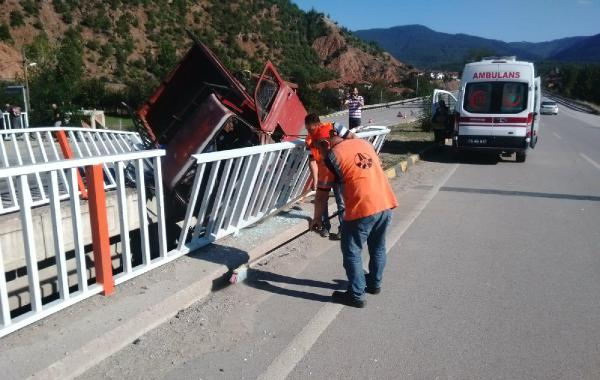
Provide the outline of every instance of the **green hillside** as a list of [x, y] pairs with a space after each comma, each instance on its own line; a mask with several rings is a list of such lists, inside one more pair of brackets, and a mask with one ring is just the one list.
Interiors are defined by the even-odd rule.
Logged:
[[[242, 79], [248, 79], [247, 73], [259, 73], [266, 61], [272, 60], [285, 79], [301, 84], [301, 93], [310, 108], [318, 110], [322, 103], [319, 93], [311, 88], [313, 84], [337, 78], [338, 74], [326, 68], [312, 47], [314, 40], [330, 32], [323, 15], [314, 11], [304, 12], [288, 0], [240, 0], [228, 1], [206, 0], [197, 1], [179, 0], [81, 1], [69, 0], [28, 0], [17, 3], [4, 3], [4, 12], [0, 19], [0, 41], [17, 51], [16, 56], [24, 52], [28, 62], [37, 62], [36, 66], [29, 70], [29, 77], [33, 121], [40, 121], [48, 117], [49, 104], [54, 102], [63, 104], [65, 108], [92, 107], [116, 111], [122, 99], [134, 107], [140, 104], [174, 66], [192, 44], [185, 30], [190, 30], [212, 49], [231, 71]], [[348, 44], [375, 56], [383, 53], [373, 45], [365, 44], [346, 30], [339, 29]]]

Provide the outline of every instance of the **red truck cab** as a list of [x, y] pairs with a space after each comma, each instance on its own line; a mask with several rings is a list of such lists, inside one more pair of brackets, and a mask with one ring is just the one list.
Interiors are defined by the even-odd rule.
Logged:
[[[192, 154], [298, 139], [304, 128], [304, 118], [307, 113], [294, 88], [283, 80], [271, 62], [267, 62], [262, 74], [257, 83], [254, 97], [250, 96], [241, 82], [233, 76], [211, 50], [193, 36], [194, 44], [179, 63], [137, 112], [139, 118], [148, 136], [155, 146], [167, 149], [163, 162], [163, 181], [170, 191], [191, 176], [185, 174], [193, 167]], [[228, 144], [221, 141], [229, 133], [227, 128], [232, 129], [237, 137]]]

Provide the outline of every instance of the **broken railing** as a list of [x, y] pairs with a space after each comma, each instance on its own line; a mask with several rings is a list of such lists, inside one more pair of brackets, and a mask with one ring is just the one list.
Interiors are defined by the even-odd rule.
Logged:
[[[282, 207], [294, 202], [303, 195], [309, 176], [308, 159], [304, 142], [298, 139], [297, 141], [195, 155], [196, 165], [196, 173], [185, 218], [179, 239], [177, 249], [186, 252], [235, 232], [275, 212]], [[370, 127], [358, 133], [358, 137], [370, 140], [378, 153], [390, 129], [383, 127]]]
[[[134, 151], [132, 145], [123, 143], [137, 140], [129, 135], [108, 137], [111, 133], [70, 130], [68, 142], [75, 152], [88, 157], [67, 159], [54, 151], [53, 130], [39, 131], [31, 130], [10, 136], [19, 151], [27, 151], [28, 162], [15, 166], [6, 158], [0, 170], [0, 183], [15, 189], [5, 191], [14, 202], [12, 214], [0, 215], [11, 229], [11, 239], [0, 236], [0, 273], [7, 275], [0, 277], [0, 337], [12, 332], [95, 294], [111, 294], [114, 286], [167, 263], [196, 249], [259, 221], [296, 201], [306, 194], [309, 175], [307, 153], [302, 141], [289, 142], [195, 155], [195, 177], [183, 221], [166, 220], [165, 213], [166, 196], [163, 190], [161, 167], [162, 150]], [[390, 130], [382, 127], [371, 127], [358, 133], [359, 137], [370, 140], [378, 152]], [[41, 160], [31, 153], [31, 134], [35, 135], [40, 157], [52, 151], [53, 159]], [[180, 233], [169, 237], [167, 231], [177, 223]], [[83, 199], [80, 178], [84, 176], [87, 199]], [[106, 193], [107, 183], [114, 184], [113, 190]], [[15, 296], [15, 287], [24, 290]], [[39, 200], [43, 191], [45, 205]]]

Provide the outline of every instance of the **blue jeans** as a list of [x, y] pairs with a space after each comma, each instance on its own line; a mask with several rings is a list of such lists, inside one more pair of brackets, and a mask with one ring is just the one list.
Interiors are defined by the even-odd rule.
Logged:
[[[386, 254], [385, 237], [387, 227], [390, 223], [392, 214], [391, 210], [386, 210], [379, 213], [366, 217], [350, 221], [345, 221], [342, 228], [341, 247], [343, 258], [343, 263], [349, 283], [348, 290], [352, 297], [361, 301], [364, 297], [365, 286], [376, 288], [381, 287], [382, 278], [387, 256]], [[369, 283], [366, 283], [362, 260], [362, 249], [365, 242], [367, 243], [369, 255], [369, 273], [368, 277]]]
[[[344, 213], [345, 207], [344, 202], [341, 191], [341, 186], [336, 183], [332, 187], [338, 211], [338, 218], [341, 231], [341, 229]], [[323, 228], [330, 232], [331, 229], [331, 224], [329, 218], [329, 213], [328, 206], [327, 204], [321, 219]]]

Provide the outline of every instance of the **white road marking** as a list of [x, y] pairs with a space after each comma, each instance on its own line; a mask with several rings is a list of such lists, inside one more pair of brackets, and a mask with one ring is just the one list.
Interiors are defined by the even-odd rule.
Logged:
[[562, 137], [558, 134], [556, 132], [552, 132], [554, 136], [558, 138], [560, 140], [562, 140]]
[[598, 170], [600, 170], [600, 164], [597, 163], [593, 160], [584, 154], [582, 153], [580, 153], [580, 156], [590, 163], [593, 166]]
[[[339, 304], [325, 304], [315, 315], [302, 330], [278, 356], [258, 378], [260, 380], [285, 379], [309, 351], [329, 325], [335, 320], [337, 316], [344, 307]], [[393, 236], [388, 242], [387, 252], [396, 244], [429, 203], [454, 173], [458, 167], [458, 163], [454, 165], [441, 180], [441, 181], [430, 190], [426, 196], [400, 224], [390, 232], [388, 236]]]

